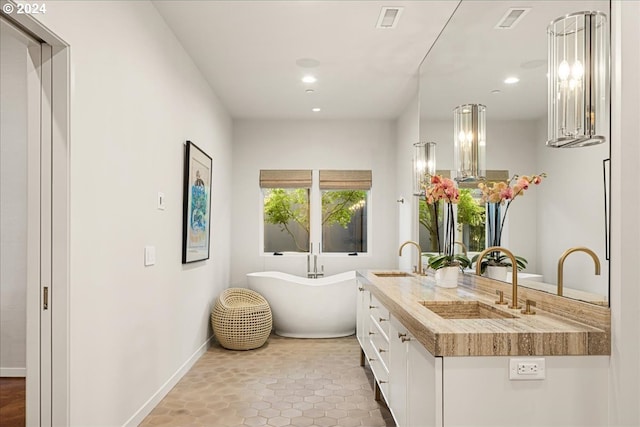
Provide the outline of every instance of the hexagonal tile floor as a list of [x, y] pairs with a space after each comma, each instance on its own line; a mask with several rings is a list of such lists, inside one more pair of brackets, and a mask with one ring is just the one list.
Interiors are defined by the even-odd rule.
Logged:
[[140, 426], [201, 426], [214, 427], [237, 426], [301, 426], [341, 426], [345, 427], [364, 426], [395, 426], [391, 414], [383, 403], [374, 400], [372, 371], [359, 365], [360, 349], [355, 337], [331, 339], [291, 339], [272, 335], [265, 346], [252, 351], [231, 351], [214, 344], [145, 419]]

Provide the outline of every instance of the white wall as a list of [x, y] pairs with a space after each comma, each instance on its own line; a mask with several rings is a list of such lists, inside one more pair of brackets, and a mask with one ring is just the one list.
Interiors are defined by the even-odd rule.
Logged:
[[640, 289], [638, 285], [638, 261], [640, 257], [640, 187], [638, 183], [638, 172], [640, 168], [640, 147], [637, 142], [640, 131], [640, 84], [638, 78], [640, 72], [640, 2], [622, 1], [612, 1], [613, 62], [612, 87], [612, 243], [611, 279], [612, 349], [610, 371], [609, 426], [616, 427], [640, 425], [640, 336]]
[[[419, 141], [419, 98], [416, 90], [416, 95], [409, 101], [402, 114], [398, 117], [396, 127], [397, 141], [396, 166], [397, 186], [396, 193], [398, 197], [404, 199], [404, 203], [398, 203], [398, 247], [404, 242], [408, 240], [418, 241], [418, 198], [412, 195], [413, 189], [413, 161], [414, 149], [413, 144]], [[417, 256], [413, 247], [407, 247], [399, 259], [398, 268], [410, 271], [417, 262]]]
[[[535, 147], [537, 143], [535, 129], [536, 123], [532, 121], [500, 121], [494, 120], [487, 123], [486, 168], [490, 170], [508, 170], [511, 177], [515, 174], [528, 175], [543, 172], [538, 170], [535, 164]], [[538, 263], [535, 246], [530, 243], [536, 241], [536, 222], [535, 209], [538, 189], [536, 186], [514, 201], [508, 212], [502, 239], [502, 245], [513, 251], [517, 255], [522, 256], [529, 262], [525, 271], [537, 273]], [[454, 166], [453, 157], [453, 120], [429, 120], [421, 119], [420, 134], [423, 141], [436, 141], [436, 167], [440, 170], [453, 170]]]
[[368, 268], [391, 268], [397, 265], [397, 205], [395, 159], [395, 144], [396, 134], [394, 122], [378, 120], [350, 120], [346, 121], [324, 120], [292, 121], [282, 120], [234, 120], [232, 233], [233, 237], [231, 252], [232, 267], [231, 284], [241, 286], [246, 283], [245, 274], [255, 271], [275, 270], [306, 276], [306, 256], [260, 256], [260, 238], [261, 206], [262, 198], [259, 186], [259, 169], [371, 169], [373, 176], [369, 217], [372, 222], [372, 234], [369, 238], [369, 255], [355, 257], [323, 255], [319, 257], [319, 264], [324, 264], [325, 276], [349, 270]]
[[6, 28], [3, 22], [1, 39], [2, 59], [0, 63], [0, 103], [2, 107], [0, 115], [0, 316], [0, 376], [26, 376], [26, 293], [27, 271], [27, 87], [27, 53], [26, 46], [13, 36], [13, 30]]
[[[70, 346], [70, 425], [109, 425], [138, 424], [156, 393], [169, 391], [163, 387], [209, 339], [209, 312], [216, 295], [229, 284], [231, 141], [231, 121], [207, 83], [149, 1], [69, 2], [49, 4], [45, 15], [38, 16], [47, 26], [71, 45], [71, 185]], [[181, 261], [182, 199], [184, 144], [188, 138], [214, 158], [213, 178], [211, 260], [182, 266]], [[143, 246], [152, 244], [158, 249], [156, 266], [143, 267]], [[157, 191], [165, 193], [166, 211], [156, 210]]]

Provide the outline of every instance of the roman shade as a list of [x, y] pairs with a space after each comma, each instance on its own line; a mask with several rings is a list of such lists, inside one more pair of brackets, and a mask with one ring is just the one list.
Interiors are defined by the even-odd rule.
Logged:
[[310, 188], [312, 183], [312, 170], [260, 170], [260, 188]]
[[371, 170], [319, 170], [319, 186], [321, 190], [330, 190], [334, 189], [345, 190], [367, 190], [371, 189], [372, 183], [372, 174]]

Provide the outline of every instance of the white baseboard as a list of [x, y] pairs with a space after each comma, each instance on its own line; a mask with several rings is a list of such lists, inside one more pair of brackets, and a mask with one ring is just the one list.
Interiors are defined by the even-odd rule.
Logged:
[[208, 338], [176, 372], [155, 392], [131, 418], [124, 423], [123, 427], [135, 427], [142, 423], [144, 419], [178, 382], [188, 371], [202, 355], [206, 352], [213, 337], [213, 335]]
[[26, 368], [6, 368], [0, 367], [0, 377], [26, 377]]

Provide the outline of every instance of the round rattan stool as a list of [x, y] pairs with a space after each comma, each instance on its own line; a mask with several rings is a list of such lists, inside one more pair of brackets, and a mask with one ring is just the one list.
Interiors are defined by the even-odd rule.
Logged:
[[272, 328], [272, 315], [270, 307], [265, 298], [255, 291], [243, 288], [230, 288], [223, 291], [216, 301], [211, 316], [211, 322], [214, 333], [220, 344], [225, 348], [233, 350], [248, 350], [260, 347], [265, 343], [269, 336]]

